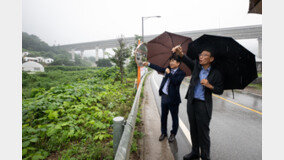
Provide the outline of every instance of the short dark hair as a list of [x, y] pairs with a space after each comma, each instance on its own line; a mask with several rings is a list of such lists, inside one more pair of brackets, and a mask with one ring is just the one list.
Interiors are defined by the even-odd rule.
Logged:
[[200, 52], [207, 51], [211, 53], [211, 57], [215, 57], [215, 55], [214, 50], [210, 47], [206, 47], [208, 48], [205, 48]]
[[171, 60], [175, 60], [180, 63], [181, 63], [181, 58], [177, 55], [175, 53], [168, 59]]

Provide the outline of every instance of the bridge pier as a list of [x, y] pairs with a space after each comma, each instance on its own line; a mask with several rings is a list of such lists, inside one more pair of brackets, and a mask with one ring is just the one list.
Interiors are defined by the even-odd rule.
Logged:
[[80, 56], [82, 60], [83, 58], [84, 50], [80, 50]]
[[99, 55], [99, 48], [97, 47], [95, 48], [96, 56], [96, 61], [98, 61], [99, 57], [98, 53]]
[[104, 48], [102, 49], [103, 53], [103, 59], [105, 59], [105, 54], [106, 48]]
[[262, 58], [262, 37], [258, 37], [260, 38], [257, 38], [258, 42], [258, 56], [261, 60]]
[[75, 50], [73, 49], [70, 50], [72, 51], [67, 51], [71, 54], [72, 58], [72, 61], [75, 61]]

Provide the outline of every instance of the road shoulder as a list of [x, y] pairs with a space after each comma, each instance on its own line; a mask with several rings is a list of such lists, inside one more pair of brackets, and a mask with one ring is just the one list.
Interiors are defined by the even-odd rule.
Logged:
[[147, 76], [149, 77], [145, 80], [144, 93], [144, 98], [142, 104], [142, 118], [144, 126], [143, 127], [144, 136], [143, 137], [143, 159], [148, 160], [156, 160], [160, 159], [167, 160], [173, 160], [174, 158], [171, 152], [167, 139], [166, 139], [161, 142], [158, 139], [161, 133], [160, 128], [160, 118], [156, 104], [152, 90], [150, 83], [150, 76]]

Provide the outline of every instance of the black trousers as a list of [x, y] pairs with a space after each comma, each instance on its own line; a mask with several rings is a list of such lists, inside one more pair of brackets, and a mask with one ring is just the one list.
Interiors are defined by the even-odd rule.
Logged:
[[199, 147], [201, 150], [201, 158], [204, 160], [210, 159], [210, 140], [209, 131], [210, 133], [209, 124], [211, 119], [209, 117], [207, 113], [205, 102], [197, 99], [194, 99], [192, 103], [187, 103], [187, 111], [190, 127], [190, 131], [192, 143], [192, 152], [198, 155], [200, 155], [199, 151]]
[[163, 134], [167, 134], [167, 122], [168, 112], [170, 111], [172, 118], [172, 127], [171, 134], [177, 134], [178, 127], [179, 125], [178, 120], [179, 122], [178, 115], [178, 109], [179, 104], [174, 104], [170, 103], [170, 99], [169, 99], [168, 95], [163, 94], [161, 98], [161, 133]]

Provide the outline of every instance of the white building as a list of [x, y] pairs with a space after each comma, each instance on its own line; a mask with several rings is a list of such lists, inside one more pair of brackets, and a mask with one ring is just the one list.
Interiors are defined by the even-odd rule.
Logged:
[[46, 58], [46, 59], [42, 57], [24, 57], [24, 61], [26, 62], [30, 61], [37, 62], [42, 62], [48, 64], [52, 63], [53, 61], [54, 63], [54, 59], [50, 58]]
[[44, 62], [45, 59], [42, 57], [36, 57], [38, 61], [36, 62]]
[[26, 62], [22, 64], [22, 69], [23, 71], [32, 72], [44, 72], [44, 67], [40, 64], [36, 62], [30, 61]]
[[28, 61], [39, 62], [38, 58], [32, 57], [24, 57], [24, 61], [27, 62]]
[[22, 55], [22, 57], [29, 55], [29, 52], [23, 52]]
[[51, 58], [46, 58], [48, 59], [44, 59], [44, 62], [47, 64], [54, 62], [55, 61]]

